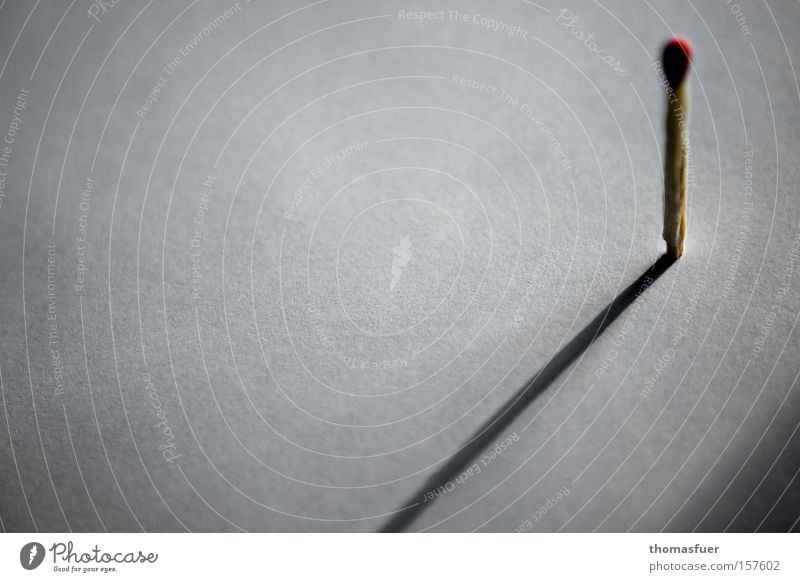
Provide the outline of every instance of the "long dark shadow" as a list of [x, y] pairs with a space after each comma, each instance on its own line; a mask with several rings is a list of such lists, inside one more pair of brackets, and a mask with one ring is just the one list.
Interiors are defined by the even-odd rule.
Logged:
[[426, 493], [433, 492], [459, 475], [484, 448], [493, 443], [495, 439], [591, 345], [593, 341], [659, 277], [670, 267], [675, 260], [665, 254], [620, 293], [585, 327], [568, 343], [561, 348], [507, 403], [476, 431], [463, 447], [447, 460], [403, 506], [380, 530], [384, 532], [399, 532], [405, 530], [432, 500], [425, 503]]

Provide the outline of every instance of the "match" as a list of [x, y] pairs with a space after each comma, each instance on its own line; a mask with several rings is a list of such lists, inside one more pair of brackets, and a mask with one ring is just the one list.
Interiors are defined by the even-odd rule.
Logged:
[[692, 55], [691, 44], [684, 38], [676, 37], [669, 41], [664, 48], [662, 60], [664, 73], [669, 84], [667, 96], [666, 135], [664, 178], [664, 220], [663, 237], [667, 245], [667, 255], [676, 259], [683, 255], [687, 224], [686, 215], [687, 187], [687, 160], [689, 148], [687, 131], [689, 107], [688, 71]]

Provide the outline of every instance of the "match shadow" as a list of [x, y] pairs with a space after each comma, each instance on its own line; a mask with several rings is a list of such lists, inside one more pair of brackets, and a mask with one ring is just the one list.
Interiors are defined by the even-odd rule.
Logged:
[[508, 402], [474, 433], [467, 443], [448, 460], [427, 481], [379, 531], [386, 532], [400, 532], [407, 528], [426, 506], [434, 501], [424, 502], [426, 493], [434, 491], [459, 475], [482, 450], [494, 442], [497, 437], [588, 348], [599, 335], [672, 265], [675, 260], [665, 254], [618, 295], [584, 328], [568, 343], [559, 350]]

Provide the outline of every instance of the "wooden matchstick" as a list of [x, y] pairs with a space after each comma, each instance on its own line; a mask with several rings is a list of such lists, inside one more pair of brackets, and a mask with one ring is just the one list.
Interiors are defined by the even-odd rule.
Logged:
[[667, 244], [667, 254], [676, 259], [683, 255], [686, 230], [687, 180], [687, 158], [689, 154], [688, 134], [689, 94], [687, 75], [692, 54], [691, 44], [685, 39], [677, 37], [668, 42], [664, 48], [662, 60], [664, 73], [668, 83], [666, 125], [666, 145], [664, 175], [665, 189], [664, 196], [664, 220], [663, 237]]

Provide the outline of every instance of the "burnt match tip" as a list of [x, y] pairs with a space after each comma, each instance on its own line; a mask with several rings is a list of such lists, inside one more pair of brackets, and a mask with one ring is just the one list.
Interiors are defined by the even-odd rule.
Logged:
[[692, 47], [687, 39], [680, 37], [675, 37], [666, 44], [663, 51], [662, 62], [665, 75], [671, 86], [675, 87], [682, 82], [688, 70], [692, 55]]

